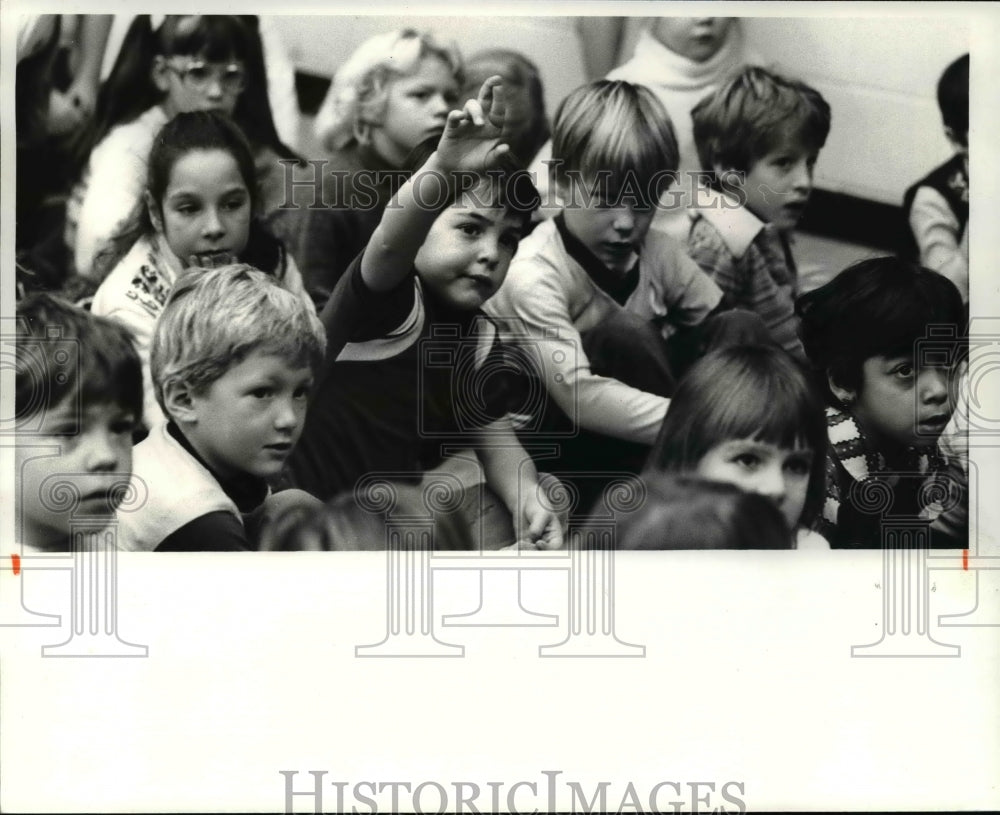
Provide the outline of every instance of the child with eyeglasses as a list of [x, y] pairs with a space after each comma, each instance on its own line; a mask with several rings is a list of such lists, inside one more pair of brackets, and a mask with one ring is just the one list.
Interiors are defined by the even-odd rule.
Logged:
[[263, 172], [281, 169], [274, 161], [259, 161], [262, 152], [291, 155], [277, 138], [266, 94], [266, 85], [259, 39], [240, 17], [223, 15], [167, 16], [155, 31], [148, 16], [137, 17], [128, 31], [113, 71], [102, 89], [95, 145], [67, 212], [67, 242], [73, 254], [77, 274], [93, 276], [95, 258], [141, 200], [147, 174], [147, 162], [154, 139], [164, 125], [178, 113], [213, 109], [233, 117], [249, 138], [257, 156], [258, 181]]

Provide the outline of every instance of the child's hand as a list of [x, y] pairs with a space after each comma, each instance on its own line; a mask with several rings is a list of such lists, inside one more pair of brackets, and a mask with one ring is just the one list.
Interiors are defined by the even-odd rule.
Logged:
[[238, 262], [234, 254], [227, 252], [213, 252], [215, 253], [193, 254], [189, 256], [187, 266], [188, 268], [195, 267], [210, 270], [219, 268]]
[[517, 545], [523, 549], [542, 549], [549, 550], [562, 548], [564, 543], [563, 530], [559, 519], [555, 513], [541, 504], [534, 495], [529, 495], [522, 503], [516, 521]]
[[47, 126], [48, 131], [51, 135], [58, 136], [65, 135], [83, 126], [87, 118], [79, 103], [68, 95], [57, 90], [52, 90], [49, 99]]
[[481, 172], [491, 166], [498, 157], [508, 152], [509, 146], [500, 142], [505, 116], [505, 105], [502, 92], [502, 77], [493, 75], [483, 83], [477, 98], [468, 100], [462, 110], [451, 111], [436, 152], [441, 168], [449, 171], [462, 170]]

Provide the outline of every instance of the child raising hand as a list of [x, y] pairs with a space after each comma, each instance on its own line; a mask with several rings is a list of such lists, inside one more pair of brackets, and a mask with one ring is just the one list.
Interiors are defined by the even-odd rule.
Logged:
[[[500, 141], [505, 111], [499, 76], [485, 81], [477, 98], [450, 114], [436, 150], [398, 193], [396, 202], [387, 208], [366, 249], [341, 278], [321, 315], [328, 335], [328, 356], [307, 414], [304, 439], [289, 461], [293, 483], [324, 500], [355, 488], [366, 476], [377, 473], [408, 481], [439, 465], [448, 448], [475, 447], [483, 468], [487, 500], [494, 494], [511, 513], [517, 540], [549, 549], [562, 546], [562, 530], [554, 514], [539, 497], [538, 474], [511, 427], [501, 375], [489, 375], [505, 368], [496, 325], [479, 310], [500, 286], [539, 197], [524, 172], [508, 172], [501, 166], [508, 147]], [[482, 546], [497, 549], [512, 540], [490, 540]], [[462, 504], [469, 507], [480, 504], [471, 493]]]

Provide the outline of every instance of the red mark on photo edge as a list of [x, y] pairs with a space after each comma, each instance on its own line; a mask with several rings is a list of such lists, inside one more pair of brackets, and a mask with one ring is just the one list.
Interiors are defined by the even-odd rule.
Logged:
[[12, 571], [15, 576], [19, 575], [20, 569], [20, 556], [17, 554], [11, 554]]
[[967, 571], [969, 567], [968, 563], [969, 553], [969, 549], [964, 549], [962, 558], [963, 564], [963, 569]]

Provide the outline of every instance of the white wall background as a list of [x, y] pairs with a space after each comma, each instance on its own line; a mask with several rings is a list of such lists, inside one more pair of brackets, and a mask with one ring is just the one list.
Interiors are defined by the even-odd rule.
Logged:
[[[942, 70], [952, 59], [969, 50], [969, 25], [961, 16], [952, 15], [935, 17], [799, 18], [746, 18], [744, 24], [750, 46], [785, 72], [808, 81], [824, 94], [833, 109], [832, 132], [817, 167], [817, 186], [895, 205], [908, 185], [949, 156], [935, 99], [935, 86]], [[584, 80], [582, 57], [571, 17], [494, 17], [292, 16], [275, 18], [296, 68], [327, 77], [366, 37], [393, 28], [416, 25], [434, 32], [442, 41], [456, 41], [466, 55], [487, 47], [516, 48], [537, 63], [542, 73], [550, 114], [561, 98]]]

